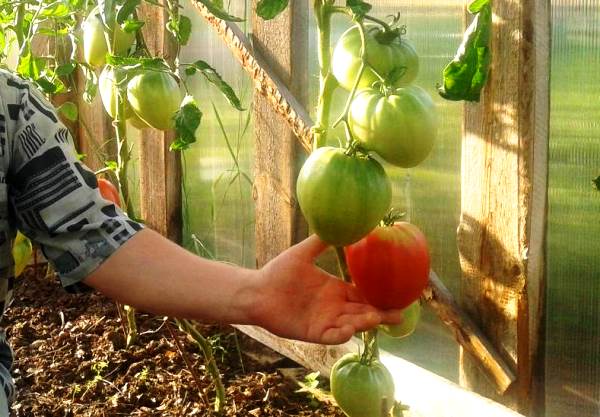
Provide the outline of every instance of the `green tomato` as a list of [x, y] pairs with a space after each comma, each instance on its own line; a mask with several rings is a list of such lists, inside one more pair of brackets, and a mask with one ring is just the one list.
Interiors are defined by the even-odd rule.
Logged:
[[311, 154], [300, 171], [297, 183], [297, 196], [300, 207], [310, 227], [324, 241], [335, 246], [344, 246], [357, 241], [375, 227], [388, 211], [391, 203], [391, 183], [382, 166], [375, 160], [367, 156], [348, 156], [343, 149], [332, 147], [321, 147]]
[[415, 301], [403, 310], [403, 320], [400, 324], [394, 325], [380, 325], [379, 328], [386, 334], [395, 338], [403, 338], [408, 336], [414, 332], [421, 316], [421, 307], [419, 301]]
[[[365, 25], [366, 60], [368, 64], [363, 73], [358, 86], [360, 89], [370, 87], [379, 79], [376, 73], [385, 79], [392, 79], [394, 86], [398, 87], [410, 84], [417, 76], [419, 69], [419, 58], [412, 44], [399, 35], [391, 40], [383, 40], [387, 37], [379, 26]], [[334, 49], [332, 57], [332, 71], [339, 84], [348, 91], [352, 89], [361, 66], [361, 42], [359, 29], [354, 26], [346, 31], [339, 39]]]
[[[108, 47], [101, 18], [99, 14], [98, 8], [94, 8], [82, 24], [83, 34], [83, 40], [84, 58], [87, 63], [93, 67], [100, 67], [104, 65], [106, 61], [106, 55], [108, 52]], [[119, 26], [115, 24], [114, 33], [115, 55], [125, 55], [135, 40], [135, 33], [128, 33], [122, 30]]]
[[362, 364], [358, 354], [349, 353], [340, 358], [334, 365], [331, 371], [330, 382], [332, 394], [338, 405], [348, 417], [378, 417], [388, 414], [395, 402], [394, 397], [395, 389], [392, 376], [385, 366], [375, 359], [369, 364]]
[[12, 248], [12, 254], [15, 265], [14, 268], [14, 276], [17, 277], [21, 275], [28, 264], [31, 258], [33, 253], [33, 249], [31, 241], [24, 235], [20, 232], [17, 232]]
[[[106, 111], [112, 119], [116, 118], [117, 112], [117, 104], [118, 86], [121, 84], [126, 82], [126, 71], [107, 65], [103, 69], [99, 76], [98, 83], [99, 90], [103, 105]], [[123, 109], [125, 118], [131, 118], [134, 114], [127, 100], [126, 94], [122, 94], [122, 98], [124, 101], [124, 109]]]
[[127, 98], [136, 115], [143, 121], [151, 127], [162, 130], [166, 130], [174, 128], [174, 122], [173, 117], [175, 113], [179, 108], [183, 97], [176, 79], [169, 73], [161, 71], [149, 70], [145, 70], [131, 79], [127, 86]]
[[438, 119], [435, 105], [427, 92], [418, 86], [407, 86], [385, 94], [375, 89], [366, 89], [359, 92], [351, 104], [348, 116], [349, 127], [356, 140], [366, 149], [375, 152], [388, 162], [397, 166], [405, 168], [414, 167], [423, 161], [431, 152], [437, 135]]

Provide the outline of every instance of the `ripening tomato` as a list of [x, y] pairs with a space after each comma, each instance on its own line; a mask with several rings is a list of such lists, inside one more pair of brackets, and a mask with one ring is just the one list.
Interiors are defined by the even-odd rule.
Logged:
[[[104, 31], [103, 23], [99, 14], [98, 8], [94, 8], [82, 24], [83, 36], [83, 40], [84, 58], [87, 63], [93, 67], [100, 67], [104, 65], [106, 61], [106, 55], [109, 51]], [[125, 55], [135, 40], [135, 33], [128, 33], [122, 30], [119, 26], [115, 24], [114, 35], [115, 51], [115, 55]]]
[[165, 130], [174, 128], [174, 122], [173, 118], [180, 106], [183, 98], [178, 84], [175, 78], [168, 72], [156, 70], [144, 70], [130, 80], [127, 86], [127, 97], [130, 104], [137, 116], [148, 125], [156, 129]]
[[12, 254], [14, 262], [14, 276], [17, 277], [21, 275], [26, 267], [28, 265], [33, 253], [33, 249], [31, 241], [24, 235], [19, 231], [18, 231], [13, 243], [12, 250]]
[[404, 309], [419, 298], [429, 281], [430, 262], [428, 246], [424, 234], [415, 226], [406, 222], [398, 222], [391, 226], [378, 227], [358, 242], [345, 248], [345, 252], [349, 271], [355, 285], [366, 300], [372, 305], [381, 309]]
[[[398, 87], [410, 84], [417, 76], [419, 69], [419, 58], [412, 44], [401, 36], [390, 32], [384, 32], [378, 25], [365, 25], [366, 61], [369, 65], [364, 69], [358, 88], [370, 88], [379, 79], [372, 69], [385, 79], [392, 79], [394, 86]], [[344, 89], [351, 91], [361, 66], [361, 42], [359, 29], [355, 26], [343, 33], [335, 46], [332, 56], [332, 73]]]
[[394, 405], [394, 400], [395, 389], [392, 375], [382, 363], [375, 359], [368, 363], [361, 362], [360, 356], [354, 353], [348, 353], [338, 360], [332, 368], [330, 378], [331, 392], [338, 405], [348, 417], [374, 417], [387, 416]]
[[355, 138], [365, 149], [375, 152], [388, 162], [399, 167], [408, 168], [418, 165], [429, 155], [433, 147], [437, 134], [438, 120], [434, 102], [426, 91], [415, 85], [393, 90], [386, 94], [376, 89], [365, 89], [355, 96], [351, 104], [348, 116], [349, 127]]
[[106, 179], [102, 178], [97, 179], [99, 191], [102, 197], [107, 200], [113, 202], [116, 206], [120, 206], [120, 198], [119, 193], [116, 187], [113, 183]]
[[359, 240], [375, 227], [388, 210], [391, 202], [391, 183], [382, 166], [369, 156], [349, 155], [342, 148], [322, 147], [313, 152], [305, 162], [299, 174], [297, 184], [297, 196], [300, 207], [309, 225], [322, 240], [334, 246], [344, 246]]
[[395, 338], [403, 338], [412, 334], [415, 330], [421, 315], [421, 306], [418, 300], [410, 304], [409, 306], [402, 310], [402, 321], [400, 324], [392, 325], [383, 325], [377, 326], [386, 334]]

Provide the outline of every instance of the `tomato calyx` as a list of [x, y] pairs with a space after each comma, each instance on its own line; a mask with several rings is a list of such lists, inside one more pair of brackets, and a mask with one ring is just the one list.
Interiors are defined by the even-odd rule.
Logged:
[[375, 39], [381, 44], [386, 45], [390, 44], [395, 40], [406, 34], [406, 26], [403, 26], [395, 28], [383, 28], [383, 30], [378, 30], [374, 35]]
[[390, 210], [382, 220], [381, 223], [382, 226], [393, 226], [396, 222], [401, 220], [405, 218], [407, 213], [401, 211], [394, 208], [391, 208]]

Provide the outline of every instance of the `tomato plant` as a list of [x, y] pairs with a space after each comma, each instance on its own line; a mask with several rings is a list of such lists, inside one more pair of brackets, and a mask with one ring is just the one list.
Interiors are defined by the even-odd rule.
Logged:
[[175, 113], [179, 110], [183, 97], [177, 81], [170, 73], [156, 70], [144, 70], [139, 74], [134, 76], [127, 84], [127, 99], [138, 117], [150, 126], [157, 129], [164, 130], [170, 129], [175, 127], [174, 119]]
[[[358, 84], [358, 88], [369, 88], [377, 81], [387, 81], [391, 84], [398, 87], [410, 84], [417, 76], [419, 69], [419, 58], [412, 44], [401, 36], [399, 30], [385, 30], [375, 25], [365, 25], [366, 56], [367, 65]], [[341, 86], [347, 90], [351, 90], [358, 75], [361, 65], [361, 39], [359, 29], [355, 26], [346, 31], [340, 38], [335, 46], [332, 57], [332, 70], [333, 74]]]
[[[109, 51], [104, 31], [103, 25], [98, 8], [94, 8], [82, 24], [83, 36], [83, 40], [84, 58], [87, 63], [93, 67], [100, 67], [104, 65], [106, 61], [106, 55]], [[113, 35], [114, 49], [113, 53], [116, 55], [124, 55], [133, 44], [135, 37], [135, 32], [129, 33], [122, 30], [118, 24], [114, 24]]]
[[421, 316], [421, 306], [418, 300], [412, 303], [402, 311], [403, 316], [403, 320], [400, 324], [394, 325], [380, 325], [379, 328], [386, 334], [395, 338], [403, 338], [408, 336], [414, 332]]
[[97, 179], [99, 191], [102, 197], [107, 200], [112, 202], [119, 207], [121, 203], [119, 193], [117, 189], [113, 183], [106, 179], [102, 178]]
[[31, 241], [24, 235], [19, 231], [18, 231], [13, 243], [12, 250], [12, 254], [14, 262], [14, 276], [17, 277], [21, 275], [28, 264], [31, 258], [33, 253], [33, 249]]
[[306, 161], [299, 174], [297, 185], [297, 196], [300, 207], [309, 225], [320, 238], [333, 246], [343, 246], [355, 242], [372, 230], [388, 210], [391, 202], [391, 185], [386, 173], [379, 163], [370, 157], [362, 155], [350, 155], [344, 149], [331, 147], [322, 147], [313, 152]]
[[427, 92], [420, 87], [412, 85], [382, 92], [377, 89], [367, 89], [360, 91], [352, 101], [349, 109], [348, 118], [349, 127], [355, 138], [365, 149], [375, 152], [388, 162], [400, 167], [407, 168], [414, 167], [423, 161], [431, 152], [437, 135], [438, 120], [435, 105]]
[[394, 397], [395, 389], [393, 379], [389, 371], [376, 358], [366, 361], [360, 356], [354, 353], [348, 353], [338, 360], [332, 368], [330, 378], [331, 392], [338, 405], [348, 417], [374, 417], [387, 416], [394, 405]]
[[383, 309], [400, 309], [405, 308], [418, 299], [428, 283], [430, 264], [428, 247], [424, 234], [415, 226], [406, 222], [398, 222], [391, 226], [378, 227], [361, 240], [345, 248], [345, 252], [349, 271], [356, 286], [367, 301], [374, 306]]

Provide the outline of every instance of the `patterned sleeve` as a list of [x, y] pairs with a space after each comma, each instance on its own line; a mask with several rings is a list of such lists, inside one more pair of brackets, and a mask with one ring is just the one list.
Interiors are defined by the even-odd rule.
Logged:
[[53, 108], [37, 90], [29, 84], [15, 77], [10, 77], [3, 79], [14, 92], [12, 102], [5, 100], [6, 110], [13, 125], [9, 124], [9, 148], [10, 156], [8, 178], [9, 204], [16, 222], [16, 227], [40, 246], [46, 258], [52, 263], [59, 275], [63, 286], [68, 287], [79, 283], [140, 229], [141, 225], [131, 220], [113, 204], [100, 196], [95, 174], [77, 160], [71, 136], [67, 128], [59, 121]]

